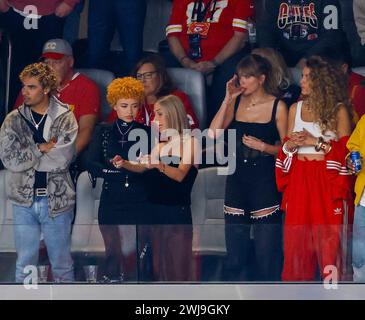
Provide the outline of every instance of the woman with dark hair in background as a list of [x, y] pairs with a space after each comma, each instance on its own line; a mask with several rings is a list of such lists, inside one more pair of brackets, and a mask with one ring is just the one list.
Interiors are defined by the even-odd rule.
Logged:
[[[145, 101], [140, 110], [135, 121], [145, 124], [149, 126], [154, 118], [154, 105], [159, 98], [172, 94], [178, 97], [182, 102], [188, 117], [188, 122], [191, 129], [197, 128], [199, 127], [199, 123], [188, 97], [185, 93], [177, 89], [168, 73], [163, 60], [159, 55], [154, 54], [140, 60], [137, 64], [132, 75], [142, 82], [145, 92]], [[113, 111], [108, 117], [107, 121], [110, 122], [116, 120], [116, 113]]]
[[236, 160], [236, 171], [227, 178], [224, 210], [226, 223], [227, 267], [228, 280], [252, 280], [249, 270], [251, 263], [250, 236], [251, 226], [254, 234], [254, 249], [256, 260], [256, 274], [253, 280], [279, 280], [281, 269], [281, 224], [280, 199], [275, 182], [275, 157], [280, 148], [280, 141], [284, 138], [287, 128], [287, 109], [284, 103], [273, 95], [277, 90], [272, 78], [272, 71], [269, 61], [258, 55], [253, 54], [242, 59], [237, 67], [237, 74], [227, 83], [225, 99], [210, 126], [212, 137], [217, 135], [215, 129], [236, 129], [236, 148], [234, 156]]

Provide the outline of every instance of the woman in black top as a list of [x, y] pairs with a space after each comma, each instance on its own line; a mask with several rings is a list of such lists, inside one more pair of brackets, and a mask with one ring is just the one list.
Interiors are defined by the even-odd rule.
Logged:
[[137, 143], [130, 138], [131, 133], [138, 134], [145, 143], [145, 154], [149, 153], [148, 147], [149, 135], [146, 127], [134, 121], [140, 106], [144, 99], [144, 90], [142, 84], [134, 78], [127, 77], [113, 80], [108, 87], [107, 99], [119, 117], [113, 124], [100, 126], [95, 130], [93, 138], [88, 150], [88, 170], [94, 178], [100, 177], [104, 178], [98, 215], [99, 225], [105, 245], [106, 255], [106, 279], [116, 280], [120, 276], [122, 264], [121, 237], [118, 225], [135, 225], [148, 223], [148, 213], [146, 208], [147, 198], [144, 186], [143, 176], [120, 167], [116, 162], [122, 158], [137, 161], [139, 154], [133, 154], [131, 148]]
[[[235, 152], [236, 168], [234, 173], [227, 177], [224, 209], [226, 225], [227, 265], [229, 280], [279, 280], [281, 269], [281, 235], [280, 230], [281, 216], [279, 210], [280, 201], [275, 182], [275, 157], [280, 147], [280, 141], [284, 138], [287, 128], [287, 109], [284, 103], [276, 99], [272, 94], [274, 90], [271, 78], [271, 65], [265, 58], [253, 54], [242, 59], [237, 67], [237, 74], [227, 84], [226, 97], [210, 126], [214, 135], [216, 129], [234, 129], [236, 133], [236, 145]], [[254, 234], [254, 253], [256, 257], [256, 277], [251, 277], [248, 272], [250, 263], [251, 227]]]
[[145, 176], [149, 206], [148, 211], [154, 218], [154, 223], [162, 226], [153, 226], [151, 230], [153, 242], [153, 266], [155, 279], [159, 281], [188, 281], [194, 280], [192, 264], [192, 221], [190, 207], [190, 195], [198, 170], [198, 163], [195, 158], [199, 153], [199, 145], [195, 138], [191, 136], [184, 107], [180, 99], [172, 95], [161, 98], [155, 103], [154, 110], [155, 114], [154, 127], [159, 129], [160, 135], [160, 141], [153, 149], [149, 156], [142, 158], [139, 166], [126, 161], [117, 162], [124, 167], [139, 172], [145, 172]]

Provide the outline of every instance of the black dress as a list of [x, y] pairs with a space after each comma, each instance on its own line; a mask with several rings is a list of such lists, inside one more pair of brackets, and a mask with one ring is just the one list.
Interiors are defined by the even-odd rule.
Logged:
[[[227, 177], [225, 197], [225, 230], [227, 253], [224, 270], [225, 276], [224, 280], [231, 281], [250, 281], [254, 280], [271, 281], [278, 281], [280, 277], [282, 259], [281, 244], [281, 227], [280, 196], [276, 186], [275, 173], [275, 156], [249, 148], [242, 143], [242, 138], [244, 134], [253, 136], [269, 144], [274, 145], [276, 141], [281, 141], [276, 125], [276, 112], [279, 101], [277, 98], [273, 104], [271, 120], [266, 123], [243, 122], [233, 119], [230, 129], [236, 129], [236, 147], [235, 154], [236, 168], [235, 172]], [[271, 214], [259, 218], [254, 216], [255, 212], [271, 209]], [[239, 105], [240, 98], [238, 96], [235, 107], [235, 115]], [[254, 238], [251, 242], [251, 224]]]
[[[117, 120], [111, 125], [100, 125], [95, 131], [88, 152], [88, 170], [92, 177], [100, 177], [104, 178], [98, 215], [99, 224], [148, 224], [148, 213], [146, 208], [147, 198], [143, 181], [145, 175], [131, 172], [123, 168], [119, 169], [115, 168], [110, 161], [115, 155], [120, 155], [123, 159], [136, 160], [138, 154], [131, 159], [127, 157], [130, 150], [138, 141], [128, 141], [127, 136], [132, 130], [139, 129], [143, 131], [149, 143], [150, 139], [149, 128], [142, 125], [136, 122], [126, 123], [121, 120]], [[149, 147], [143, 154], [149, 153]]]
[[[154, 217], [153, 224], [148, 232], [148, 236], [152, 245], [153, 275], [155, 280], [160, 281], [194, 281], [194, 273], [192, 253], [192, 219], [190, 206], [191, 202], [191, 191], [198, 172], [197, 167], [191, 166], [185, 178], [180, 182], [175, 181], [163, 173], [156, 169], [150, 170], [146, 172], [146, 177], [147, 195], [149, 202], [149, 213]], [[170, 166], [177, 167], [181, 159], [177, 157], [161, 157], [161, 161]]]
[[[191, 212], [190, 208], [191, 200], [191, 191], [198, 172], [197, 167], [191, 166], [183, 181], [179, 182], [172, 179], [157, 169], [147, 171], [145, 175], [145, 180], [147, 192], [147, 197], [150, 203], [149, 212], [154, 217], [153, 224], [192, 224]], [[178, 167], [179, 158], [175, 159], [170, 159], [174, 157], [162, 157], [161, 161], [168, 165], [175, 167]]]
[[[279, 194], [276, 187], [275, 172], [275, 156], [249, 148], [242, 143], [242, 137], [244, 134], [253, 136], [269, 144], [274, 145], [276, 141], [280, 141], [275, 119], [277, 107], [279, 101], [277, 98], [273, 105], [272, 116], [270, 121], [266, 123], [259, 123], [243, 122], [235, 120], [232, 122], [231, 129], [236, 129], [236, 168], [235, 173], [227, 177], [225, 200], [225, 205], [230, 208], [236, 210], [241, 210], [244, 215], [249, 218], [252, 212], [261, 210], [266, 208], [279, 207], [280, 201]], [[237, 107], [239, 102], [239, 97], [237, 100]]]

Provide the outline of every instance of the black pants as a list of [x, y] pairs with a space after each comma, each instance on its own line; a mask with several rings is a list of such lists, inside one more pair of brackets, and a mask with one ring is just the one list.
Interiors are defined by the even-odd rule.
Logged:
[[[225, 214], [226, 232], [225, 230], [226, 239], [227, 255], [224, 268], [224, 280], [229, 281], [280, 281], [283, 255], [282, 250], [282, 228], [281, 219], [282, 213], [278, 211], [269, 216], [257, 219], [253, 219], [247, 216], [229, 215]], [[251, 226], [253, 233], [253, 239], [251, 239]]]
[[10, 94], [9, 107], [12, 108], [21, 87], [18, 77], [23, 68], [27, 65], [38, 61], [41, 55], [44, 43], [50, 39], [57, 38], [62, 38], [64, 19], [53, 15], [42, 16], [38, 21], [38, 25], [36, 29], [26, 29], [24, 25], [24, 17], [10, 8], [9, 11], [0, 15], [0, 27], [4, 28], [10, 35], [13, 47], [12, 62], [12, 68], [10, 82]]

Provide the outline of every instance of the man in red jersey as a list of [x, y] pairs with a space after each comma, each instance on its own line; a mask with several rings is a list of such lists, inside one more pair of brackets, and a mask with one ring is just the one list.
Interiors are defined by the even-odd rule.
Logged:
[[248, 21], [252, 14], [252, 5], [251, 0], [183, 0], [179, 1], [174, 1], [171, 15], [169, 23], [166, 29], [166, 34], [168, 41], [170, 50], [173, 56], [166, 60], [168, 67], [181, 67], [192, 69], [201, 72], [206, 75], [213, 74], [213, 80], [211, 89], [208, 93], [208, 120], [211, 120], [218, 109], [224, 97], [226, 83], [233, 75], [235, 68], [239, 61], [248, 50]]

